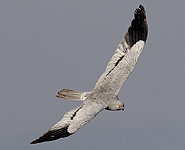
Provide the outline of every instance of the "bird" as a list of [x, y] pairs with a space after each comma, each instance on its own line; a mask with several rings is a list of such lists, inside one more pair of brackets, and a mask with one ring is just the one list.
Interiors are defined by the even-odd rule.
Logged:
[[134, 16], [130, 26], [127, 31], [124, 37], [119, 44], [114, 54], [108, 64], [103, 74], [101, 75], [94, 88], [91, 92], [84, 92], [73, 90], [67, 89], [63, 89], [59, 91], [56, 95], [56, 97], [65, 99], [70, 100], [77, 100], [82, 101], [82, 104], [74, 109], [71, 110], [66, 113], [61, 120], [52, 127], [45, 133], [40, 137], [32, 141], [30, 144], [35, 144], [45, 142], [53, 141], [62, 138], [68, 137], [76, 132], [86, 124], [92, 120], [95, 116], [103, 110], [108, 110], [113, 111], [124, 110], [124, 104], [118, 98], [118, 94], [123, 84], [134, 68], [141, 53], [146, 43], [148, 32], [148, 27], [146, 18], [146, 14], [144, 6], [140, 4], [138, 8], [135, 9]]

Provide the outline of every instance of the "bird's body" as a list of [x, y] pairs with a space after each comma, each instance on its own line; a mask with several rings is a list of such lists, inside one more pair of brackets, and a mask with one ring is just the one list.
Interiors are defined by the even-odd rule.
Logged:
[[146, 20], [146, 16], [144, 8], [141, 4], [136, 10], [134, 14], [134, 18], [132, 21], [131, 25], [128, 30], [123, 39], [118, 46], [117, 49], [109, 62], [105, 71], [101, 76], [96, 84], [94, 88], [91, 92], [83, 92], [67, 89], [63, 89], [58, 92], [56, 96], [60, 98], [71, 100], [79, 100], [84, 102], [79, 106], [74, 109], [67, 112], [62, 119], [62, 120], [57, 123], [43, 135], [37, 139], [31, 142], [31, 144], [42, 143], [42, 142], [51, 141], [61, 138], [67, 137], [73, 134], [84, 125], [91, 121], [99, 112], [105, 109], [114, 111], [119, 110], [124, 110], [124, 105], [118, 98], [118, 93], [121, 87], [134, 68], [145, 44], [147, 37], [148, 28]]

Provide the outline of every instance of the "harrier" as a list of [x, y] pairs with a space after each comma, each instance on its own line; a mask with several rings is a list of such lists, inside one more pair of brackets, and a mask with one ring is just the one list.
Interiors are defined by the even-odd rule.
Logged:
[[131, 25], [128, 30], [124, 37], [118, 46], [115, 52], [107, 66], [106, 70], [100, 77], [94, 88], [91, 92], [83, 92], [67, 89], [63, 89], [59, 91], [56, 95], [57, 97], [69, 100], [75, 100], [84, 101], [81, 105], [72, 110], [68, 111], [61, 120], [39, 138], [31, 142], [30, 144], [42, 143], [43, 142], [56, 140], [60, 138], [64, 138], [69, 136], [73, 134], [79, 130], [83, 126], [89, 122], [101, 111], [105, 109], [115, 111], [120, 110], [124, 110], [124, 105], [118, 98], [118, 93], [121, 87], [127, 78], [131, 73], [136, 64], [139, 57], [143, 49], [147, 39], [148, 27], [146, 19], [146, 15], [144, 7], [141, 4], [138, 9], [137, 7], [134, 14], [134, 19], [132, 20]]

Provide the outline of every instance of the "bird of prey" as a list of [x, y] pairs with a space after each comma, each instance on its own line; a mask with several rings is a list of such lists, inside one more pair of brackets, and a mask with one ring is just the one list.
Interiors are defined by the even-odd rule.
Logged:
[[70, 100], [75, 100], [84, 101], [81, 105], [72, 110], [68, 111], [58, 123], [57, 123], [50, 129], [40, 137], [29, 144], [34, 144], [39, 143], [56, 140], [60, 138], [64, 138], [69, 136], [73, 134], [79, 130], [83, 126], [89, 122], [101, 111], [105, 109], [115, 111], [120, 110], [124, 110], [124, 105], [118, 98], [118, 93], [121, 87], [134, 68], [146, 42], [148, 31], [148, 27], [146, 19], [146, 15], [144, 7], [141, 5], [136, 9], [134, 13], [134, 18], [131, 23], [131, 25], [128, 30], [124, 37], [118, 46], [114, 54], [108, 64], [104, 73], [101, 75], [94, 88], [91, 92], [83, 92], [67, 89], [63, 89], [59, 91], [56, 95], [56, 97], [65, 99]]

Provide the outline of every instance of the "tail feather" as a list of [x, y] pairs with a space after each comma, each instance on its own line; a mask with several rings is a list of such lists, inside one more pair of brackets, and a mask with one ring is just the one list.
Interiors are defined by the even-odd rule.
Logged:
[[56, 97], [65, 99], [70, 100], [83, 100], [82, 96], [85, 94], [82, 94], [87, 92], [84, 92], [78, 91], [67, 89], [63, 89], [59, 91], [56, 95]]

